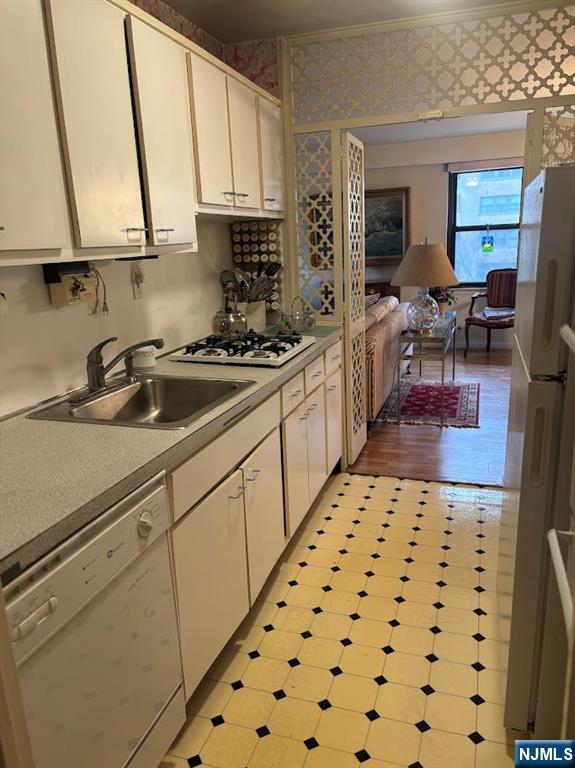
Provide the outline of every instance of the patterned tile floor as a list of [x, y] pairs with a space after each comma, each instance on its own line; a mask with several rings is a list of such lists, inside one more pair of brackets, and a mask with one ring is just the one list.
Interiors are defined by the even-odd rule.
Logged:
[[483, 488], [339, 473], [335, 476], [291, 543], [246, 620], [207, 675], [188, 705], [189, 718], [161, 768], [186, 768], [200, 765], [215, 768], [421, 768], [505, 768], [513, 766], [513, 735], [502, 728], [502, 644], [498, 641], [495, 584], [501, 491]]

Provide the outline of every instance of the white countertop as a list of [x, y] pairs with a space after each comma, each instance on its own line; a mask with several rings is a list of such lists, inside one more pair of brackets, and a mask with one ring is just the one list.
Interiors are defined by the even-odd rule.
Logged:
[[281, 367], [273, 368], [172, 362], [166, 357], [157, 362], [156, 373], [187, 377], [254, 380], [253, 384], [183, 429], [174, 430], [134, 428], [115, 425], [32, 420], [21, 414], [0, 423], [0, 569], [5, 583], [136, 488], [162, 470], [171, 470], [225, 431], [225, 424], [244, 410], [258, 405], [338, 339], [341, 335], [341, 328], [324, 326], [309, 334], [317, 337], [316, 343]]

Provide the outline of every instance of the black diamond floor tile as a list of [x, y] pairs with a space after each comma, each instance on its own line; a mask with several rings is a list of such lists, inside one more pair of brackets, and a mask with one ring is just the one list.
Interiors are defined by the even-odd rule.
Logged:
[[308, 750], [311, 750], [316, 748], [319, 747], [319, 743], [317, 741], [314, 737], [312, 737], [305, 740], [304, 743]]

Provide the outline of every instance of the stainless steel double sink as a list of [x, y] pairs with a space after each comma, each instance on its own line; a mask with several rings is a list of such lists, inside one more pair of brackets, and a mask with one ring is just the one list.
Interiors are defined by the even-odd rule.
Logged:
[[102, 392], [91, 395], [86, 392], [80, 392], [71, 399], [58, 402], [31, 413], [27, 418], [74, 422], [101, 423], [113, 425], [165, 429], [181, 429], [251, 385], [254, 381], [174, 377], [159, 375], [139, 375], [129, 380], [114, 382]]

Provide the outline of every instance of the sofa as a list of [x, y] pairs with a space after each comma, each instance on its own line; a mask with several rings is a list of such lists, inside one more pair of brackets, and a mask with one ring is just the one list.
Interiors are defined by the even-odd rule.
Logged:
[[366, 300], [365, 320], [366, 396], [367, 422], [374, 421], [392, 391], [399, 351], [399, 338], [401, 331], [407, 327], [407, 303], [401, 304], [395, 296], [387, 296], [383, 298], [368, 296]]

